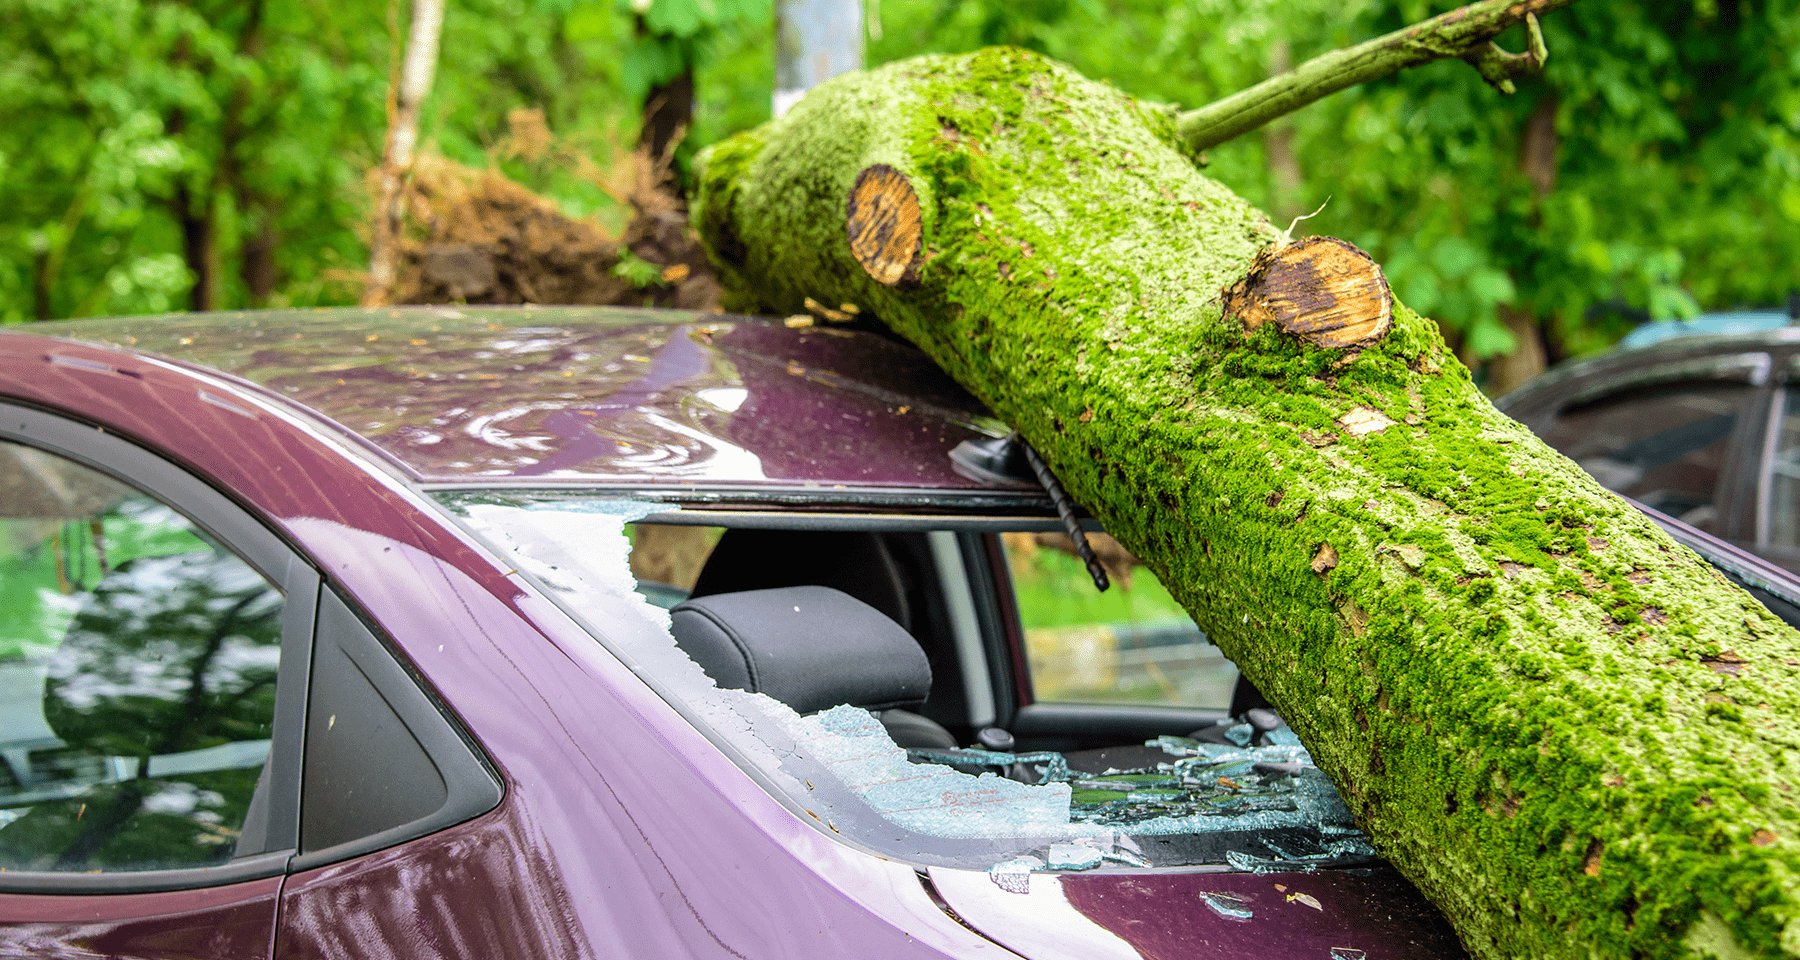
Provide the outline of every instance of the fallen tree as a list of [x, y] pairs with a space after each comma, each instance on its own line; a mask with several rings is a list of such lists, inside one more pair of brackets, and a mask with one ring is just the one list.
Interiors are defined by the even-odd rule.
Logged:
[[1800, 635], [1487, 402], [1429, 321], [1394, 300], [1377, 264], [1348, 243], [1323, 237], [1296, 241], [1191, 163], [1196, 117], [1137, 100], [1027, 51], [992, 49], [965, 56], [918, 58], [822, 85], [784, 118], [715, 146], [703, 157], [693, 217], [739, 307], [798, 313], [807, 302], [854, 303], [918, 345], [1033, 444], [1070, 492], [1153, 571], [1299, 732], [1382, 851], [1442, 909], [1479, 957], [1800, 957]]

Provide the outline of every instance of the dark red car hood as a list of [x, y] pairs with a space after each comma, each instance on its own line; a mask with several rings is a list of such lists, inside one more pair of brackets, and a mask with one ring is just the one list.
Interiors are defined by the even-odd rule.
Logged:
[[1009, 893], [979, 872], [931, 869], [928, 879], [947, 908], [974, 929], [1030, 959], [1077, 958], [1084, 960], [1301, 960], [1387, 960], [1460, 958], [1466, 955], [1443, 917], [1389, 866], [1267, 875], [1186, 871], [1139, 871], [1032, 875], [1028, 894]]

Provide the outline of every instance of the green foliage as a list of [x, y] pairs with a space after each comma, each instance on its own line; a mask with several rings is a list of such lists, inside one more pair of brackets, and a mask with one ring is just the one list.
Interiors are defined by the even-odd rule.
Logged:
[[[1800, 10], [1784, 0], [1673, 0], [1665, 3], [1586, 1], [1546, 18], [1549, 71], [1502, 98], [1459, 62], [1438, 64], [1341, 94], [1211, 152], [1208, 172], [1282, 219], [1327, 206], [1298, 230], [1343, 235], [1382, 259], [1400, 296], [1438, 318], [1467, 357], [1490, 357], [1514, 346], [1497, 313], [1503, 305], [1539, 320], [1558, 354], [1599, 349], [1629, 326], [1624, 313], [1587, 317], [1590, 307], [1611, 302], [1658, 317], [1782, 301], [1800, 278], [1800, 78]], [[10, 107], [0, 138], [0, 320], [185, 309], [195, 277], [177, 204], [213, 225], [219, 307], [344, 302], [365, 259], [366, 173], [381, 151], [390, 56], [398, 37], [385, 0], [352, 0], [323, 7], [273, 1], [18, 0], [0, 7], [0, 100]], [[424, 141], [459, 162], [492, 166], [570, 209], [620, 226], [625, 214], [595, 171], [635, 139], [641, 103], [651, 89], [691, 68], [697, 81], [692, 147], [767, 120], [775, 51], [769, 0], [458, 0], [447, 16], [440, 69], [424, 115]], [[871, 3], [869, 61], [1007, 43], [1046, 52], [1142, 98], [1196, 106], [1256, 82], [1273, 69], [1441, 11], [1447, 0], [966, 0]], [[1540, 196], [1521, 159], [1526, 127], [1541, 104], [1555, 133], [1554, 185]], [[511, 120], [517, 110], [540, 110], [557, 151], [521, 150]], [[273, 289], [253, 291], [250, 268], [258, 240], [272, 245]]]
[[[319, 5], [266, 0], [200, 0], [184, 5], [158, 0], [23, 0], [0, 5], [0, 101], [9, 105], [0, 131], [0, 320], [185, 310], [192, 301], [197, 270], [184, 245], [184, 219], [211, 229], [218, 306], [340, 304], [354, 299], [366, 260], [367, 172], [379, 159], [385, 130], [390, 63], [404, 32], [405, 3], [365, 0]], [[597, 214], [619, 226], [625, 218], [599, 172], [635, 133], [638, 100], [652, 79], [632, 70], [630, 51], [650, 42], [636, 36], [631, 7], [574, 0], [459, 0], [448, 10], [437, 77], [424, 111], [422, 142], [462, 163], [492, 165], [577, 214]], [[645, 9], [660, 28], [685, 33], [670, 42], [702, 59], [716, 46], [729, 53], [738, 36], [767, 34], [767, 0], [658, 1]], [[539, 109], [557, 150], [524, 150], [512, 135], [514, 111]], [[273, 285], [254, 297], [248, 270], [259, 239], [272, 247]], [[735, 109], [741, 127], [767, 114], [767, 72]]]
[[611, 274], [624, 280], [641, 289], [663, 285], [662, 268], [638, 256], [628, 249], [622, 249], [618, 261], [610, 270]]
[[[1550, 324], [1571, 353], [1596, 348], [1624, 330], [1622, 321], [1589, 325], [1582, 313], [1593, 304], [1616, 299], [1659, 318], [1689, 315], [1701, 309], [1777, 303], [1800, 284], [1800, 204], [1786, 199], [1800, 189], [1800, 17], [1791, 5], [1755, 0], [1689, 0], [1685, 2], [1576, 4], [1544, 22], [1551, 57], [1545, 74], [1511, 98], [1498, 97], [1460, 64], [1440, 64], [1341, 95], [1303, 115], [1300, 150], [1309, 174], [1330, 172], [1348, 159], [1358, 169], [1335, 189], [1333, 228], [1384, 256], [1400, 296], [1437, 314], [1477, 357], [1505, 351], [1512, 341], [1494, 318], [1494, 307], [1509, 303]], [[1553, 185], [1540, 196], [1521, 155], [1532, 113], [1545, 110], [1555, 132]], [[1366, 10], [1358, 30], [1372, 35], [1433, 11], [1415, 0]]]
[[[620, 83], [629, 102], [643, 105], [656, 88], [690, 72], [697, 76], [702, 69], [722, 59], [735, 60], [744, 47], [740, 40], [751, 37], [772, 39], [772, 0], [616, 0], [616, 8], [633, 17], [633, 28], [624, 39], [620, 63]], [[772, 72], [734, 70], [725, 75], [738, 101], [750, 100], [766, 106], [772, 89]], [[722, 136], [767, 116], [766, 107], [756, 115], [744, 117], [745, 123], [715, 130], [712, 136]], [[684, 142], [680, 157], [684, 164], [700, 137], [690, 137]]]
[[[378, 14], [337, 9], [322, 29], [306, 8], [265, 2], [180, 5], [123, 0], [27, 0], [0, 8], [0, 101], [10, 104], [8, 122], [0, 128], [0, 322], [51, 316], [181, 309], [195, 279], [182, 254], [184, 221], [209, 223], [218, 263], [236, 261], [246, 241], [266, 228], [283, 240], [272, 252], [275, 270], [291, 279], [287, 299], [304, 303], [323, 296], [326, 271], [359, 264], [362, 254], [352, 229], [317, 230], [319, 223], [354, 223], [361, 172], [381, 131], [385, 34]], [[239, 271], [223, 269], [218, 280], [223, 303], [248, 300]]]
[[709, 59], [714, 44], [724, 31], [746, 32], [769, 27], [771, 6], [768, 0], [618, 0], [619, 9], [636, 15], [638, 28], [625, 44], [621, 65], [621, 82], [628, 96], [640, 102], [650, 89]]

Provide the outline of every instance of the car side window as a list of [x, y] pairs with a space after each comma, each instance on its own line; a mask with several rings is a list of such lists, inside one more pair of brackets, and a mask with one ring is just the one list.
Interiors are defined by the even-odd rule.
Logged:
[[1000, 536], [1023, 636], [1034, 699], [1043, 702], [1159, 705], [1224, 710], [1230, 705], [1238, 670], [1203, 634], [1152, 573], [1113, 540], [1101, 533], [1089, 536], [1110, 573], [1113, 586], [1098, 592], [1081, 560], [1073, 555], [1065, 534], [1006, 533]]
[[284, 605], [282, 593], [238, 555], [221, 545], [181, 513], [138, 489], [76, 462], [24, 445], [0, 440], [0, 867], [10, 871], [82, 873], [178, 869], [217, 865], [234, 859], [259, 794], [271, 746]]
[[1754, 392], [1744, 384], [1712, 382], [1661, 383], [1616, 394], [1564, 411], [1541, 433], [1545, 441], [1588, 471], [1605, 486], [1703, 530], [1719, 532], [1718, 492], [1732, 434]]

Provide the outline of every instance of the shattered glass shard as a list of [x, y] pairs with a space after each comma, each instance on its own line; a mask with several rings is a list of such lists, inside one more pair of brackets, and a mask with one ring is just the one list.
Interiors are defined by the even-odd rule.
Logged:
[[867, 711], [841, 705], [808, 717], [781, 718], [796, 728], [796, 741], [811, 745], [812, 754], [873, 809], [893, 822], [928, 835], [956, 837], [1022, 837], [1069, 834], [1069, 787], [1060, 783], [1032, 786], [987, 773], [974, 777], [935, 763], [915, 763], [888, 737], [880, 722]]
[[1027, 855], [1014, 858], [994, 865], [988, 872], [992, 882], [1007, 892], [1017, 894], [1025, 894], [1029, 892], [1029, 878], [1031, 873], [1044, 867], [1044, 862], [1036, 857]]
[[1230, 920], [1245, 922], [1253, 919], [1254, 913], [1247, 900], [1235, 894], [1215, 892], [1201, 892], [1197, 895], [1215, 914]]
[[1298, 735], [1290, 728], [1284, 727], [1270, 731], [1265, 737], [1266, 745], [1274, 747], [1300, 747], [1301, 745]]
[[[1135, 850], [1120, 847], [1107, 852], [1104, 856], [1105, 860], [1135, 867], [1147, 868], [1153, 865], [1150, 860]], [[1121, 843], [1130, 843], [1129, 838], [1121, 838]]]
[[1174, 756], [1182, 757], [1195, 755], [1199, 752], [1200, 746], [1199, 742], [1189, 737], [1164, 735], [1146, 742], [1146, 746], [1160, 749]]
[[1296, 872], [1311, 873], [1318, 869], [1318, 863], [1305, 861], [1300, 862], [1259, 857], [1235, 850], [1226, 852], [1227, 863], [1236, 870], [1257, 874]]
[[1055, 843], [1049, 846], [1046, 858], [1048, 868], [1054, 870], [1076, 871], [1089, 869], [1099, 865], [1103, 860], [1103, 853], [1099, 848], [1091, 844], [1079, 842]]
[[1250, 723], [1240, 723], [1227, 728], [1224, 733], [1224, 737], [1233, 744], [1240, 747], [1248, 747], [1256, 732]]
[[1366, 960], [1367, 956], [1366, 951], [1355, 948], [1338, 946], [1330, 948], [1330, 960]]
[[1071, 778], [1068, 763], [1063, 754], [1052, 751], [1017, 753], [971, 748], [909, 748], [908, 755], [912, 761], [943, 764], [958, 767], [966, 766], [989, 767], [1004, 771], [1016, 765], [1040, 768], [1038, 785], [1066, 782]]

